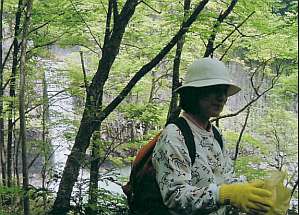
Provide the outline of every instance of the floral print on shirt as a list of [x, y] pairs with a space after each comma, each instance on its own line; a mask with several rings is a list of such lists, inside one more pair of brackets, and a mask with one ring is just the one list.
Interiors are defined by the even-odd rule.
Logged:
[[218, 185], [225, 183], [231, 183], [233, 180], [231, 159], [224, 155], [218, 143], [214, 138], [212, 131], [208, 131], [199, 128], [187, 119], [186, 119], [194, 135], [196, 150], [196, 155], [194, 164], [192, 166], [187, 147], [184, 142], [184, 138], [179, 128], [174, 124], [169, 124], [163, 131], [155, 147], [152, 160], [154, 168], [156, 169], [156, 177], [162, 196], [164, 203], [169, 209], [171, 214], [175, 215], [208, 214], [225, 214], [225, 206], [221, 207], [218, 203]]

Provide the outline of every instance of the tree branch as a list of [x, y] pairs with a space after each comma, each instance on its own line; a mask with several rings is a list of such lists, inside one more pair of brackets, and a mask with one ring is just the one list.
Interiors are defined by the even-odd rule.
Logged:
[[278, 70], [276, 76], [273, 77], [271, 81], [271, 86], [265, 90], [261, 93], [257, 93], [259, 94], [249, 102], [243, 107], [239, 110], [234, 113], [228, 114], [221, 116], [218, 117], [211, 120], [211, 122], [213, 122], [219, 119], [230, 117], [232, 117], [236, 116], [252, 105], [254, 103], [261, 97], [274, 88], [274, 86], [277, 82], [279, 78], [281, 73]]
[[239, 29], [240, 26], [236, 26], [235, 24], [227, 22], [223, 22], [226, 23], [228, 25], [232, 26], [236, 29], [234, 30], [236, 31], [243, 37], [260, 37], [264, 35], [266, 34], [261, 34], [247, 35], [241, 32]]
[[114, 22], [114, 25], [116, 25], [119, 19], [119, 17], [118, 4], [116, 0], [114, 0], [112, 1], [113, 7], [113, 14], [114, 20], [113, 18]]
[[215, 40], [218, 29], [223, 21], [224, 21], [231, 12], [235, 6], [238, 0], [232, 0], [230, 4], [227, 8], [224, 13], [221, 12], [216, 22], [213, 27], [213, 30], [208, 40], [208, 42], [204, 56], [204, 57], [208, 57], [208, 56], [212, 55], [215, 49], [213, 47]]
[[58, 41], [65, 33], [63, 33], [63, 34], [59, 36], [59, 37], [52, 40], [53, 41], [48, 41], [47, 43], [35, 45], [33, 48], [27, 51], [27, 54], [38, 48], [42, 48], [43, 47], [52, 45]]
[[[42, 102], [38, 104], [25, 111], [25, 115], [26, 114], [30, 112], [35, 109], [44, 104], [44, 102]], [[61, 93], [65, 92], [65, 90], [62, 90], [58, 92], [50, 97], [49, 99], [51, 99], [60, 94]], [[14, 127], [15, 123], [17, 123], [17, 121], [21, 118], [17, 117], [19, 118], [16, 118], [12, 124], [13, 124]]]
[[104, 45], [107, 44], [110, 38], [111, 34], [110, 25], [112, 14], [113, 0], [109, 0], [108, 4], [108, 8], [106, 21], [105, 34], [104, 41]]
[[214, 51], [222, 45], [234, 32], [238, 30], [238, 28], [242, 26], [255, 12], [254, 10], [252, 13], [247, 16], [245, 20], [244, 20], [236, 27], [235, 28], [235, 29], [226, 36], [217, 46], [213, 48], [213, 52]]
[[262, 62], [255, 70], [252, 74], [250, 79], [251, 83], [251, 85], [256, 95], [259, 96], [259, 92], [258, 91], [261, 85], [261, 84], [256, 87], [254, 85], [254, 77], [257, 72], [258, 72], [260, 67], [263, 67], [262, 71], [263, 70], [264, 70], [269, 60], [270, 61], [271, 59], [271, 58], [267, 60]]
[[101, 44], [100, 44], [94, 35], [88, 24], [87, 24], [85, 20], [81, 14], [77, 9], [74, 4], [72, 0], [70, 0], [71, 4], [75, 11], [79, 16], [82, 21], [85, 25], [93, 38], [95, 42], [100, 49], [101, 51], [102, 49]]
[[159, 14], [163, 13], [162, 12], [157, 10], [147, 3], [144, 1], [142, 0], [138, 3], [143, 3], [144, 4], [148, 7], [155, 12]]
[[185, 21], [180, 29], [167, 45], [148, 63], [143, 66], [133, 77], [128, 83], [126, 86], [114, 100], [107, 106], [105, 108], [100, 114], [98, 117], [97, 121], [103, 121], [123, 100], [139, 80], [159, 63], [165, 56], [176, 44], [181, 37], [187, 32], [189, 28], [196, 19], [205, 6], [208, 2], [210, 0], [202, 0], [198, 5], [188, 19]]
[[238, 156], [239, 148], [241, 140], [247, 124], [250, 113], [250, 107], [248, 107], [247, 112], [244, 123], [240, 132], [239, 137], [236, 143], [235, 155], [234, 156], [233, 160], [236, 161]]
[[[48, 21], [42, 24], [41, 25], [34, 28], [29, 31], [29, 35], [30, 34], [44, 27], [53, 21], [54, 20], [48, 20]], [[61, 13], [57, 15], [60, 16], [61, 16], [65, 14], [65, 12], [61, 12]]]
[[95, 50], [91, 48], [84, 44], [80, 44], [80, 43], [77, 45], [84, 47], [93, 53], [99, 56], [99, 52], [98, 52]]
[[234, 38], [231, 42], [231, 43], [227, 48], [219, 60], [222, 61], [225, 56], [236, 40], [237, 39], [240, 37], [238, 36]]
[[299, 183], [299, 179], [298, 178], [294, 185], [291, 193], [291, 197], [292, 197], [295, 191], [296, 190]]
[[[9, 56], [13, 46], [13, 42], [10, 46], [10, 47], [7, 53], [3, 62], [1, 66], [1, 70], [4, 70], [4, 68]], [[2, 89], [4, 90], [6, 88], [3, 87]]]
[[82, 68], [83, 75], [84, 77], [84, 84], [86, 92], [87, 92], [88, 86], [88, 84], [86, 76], [86, 72], [84, 62], [83, 56], [83, 52], [81, 50], [80, 52], [80, 56]]
[[37, 154], [32, 160], [29, 164], [27, 168], [30, 169], [31, 168], [33, 164], [37, 159], [40, 155], [41, 154]]

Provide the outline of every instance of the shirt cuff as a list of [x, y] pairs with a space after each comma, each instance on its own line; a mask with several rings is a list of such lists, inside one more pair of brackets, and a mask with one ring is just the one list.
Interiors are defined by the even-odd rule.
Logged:
[[211, 190], [215, 200], [216, 200], [216, 204], [219, 204], [219, 186], [216, 185], [218, 184], [210, 184], [209, 186], [209, 190]]

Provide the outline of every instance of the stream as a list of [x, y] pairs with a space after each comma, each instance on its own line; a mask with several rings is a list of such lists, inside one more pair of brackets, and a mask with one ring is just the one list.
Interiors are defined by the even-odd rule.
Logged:
[[[46, 69], [45, 76], [48, 90], [47, 88], [49, 98], [54, 97], [49, 102], [49, 119], [50, 123], [49, 130], [49, 137], [53, 150], [53, 154], [51, 158], [53, 168], [57, 176], [61, 175], [68, 156], [74, 142], [67, 139], [65, 134], [70, 134], [75, 135], [77, 131], [75, 127], [71, 125], [70, 121], [77, 120], [79, 116], [74, 114], [74, 100], [68, 93], [63, 91], [70, 84], [68, 79], [65, 74], [67, 66], [67, 61], [72, 60], [75, 62], [78, 61], [79, 55], [79, 48], [67, 49], [60, 48], [52, 45], [51, 52], [55, 57], [55, 59], [40, 59], [38, 63]], [[103, 188], [113, 193], [124, 195], [120, 185], [114, 183], [107, 179], [99, 180], [99, 188]], [[82, 168], [79, 175], [77, 184], [74, 185], [73, 193], [78, 191], [80, 186], [84, 193], [88, 191], [80, 183], [87, 182], [89, 178], [89, 173], [88, 169], [84, 169]], [[40, 187], [42, 186], [41, 174], [37, 170], [33, 170], [30, 175], [30, 183], [35, 186]], [[130, 172], [130, 166], [117, 169], [112, 171], [113, 175], [128, 176]], [[47, 187], [53, 192], [57, 192], [60, 180], [51, 180]], [[100, 173], [104, 174], [112, 170], [105, 168], [101, 168]], [[64, 123], [67, 119], [68, 123]]]

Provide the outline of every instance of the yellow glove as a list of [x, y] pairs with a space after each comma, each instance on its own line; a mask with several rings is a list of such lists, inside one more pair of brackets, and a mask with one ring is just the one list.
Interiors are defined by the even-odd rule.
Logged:
[[272, 206], [272, 200], [271, 202], [272, 193], [267, 190], [262, 188], [265, 182], [262, 181], [255, 181], [257, 182], [248, 183], [226, 184], [221, 185], [219, 190], [220, 204], [226, 204], [228, 203], [247, 212], [256, 212], [254, 211], [260, 212], [267, 213]]

